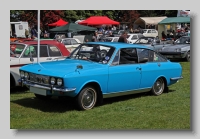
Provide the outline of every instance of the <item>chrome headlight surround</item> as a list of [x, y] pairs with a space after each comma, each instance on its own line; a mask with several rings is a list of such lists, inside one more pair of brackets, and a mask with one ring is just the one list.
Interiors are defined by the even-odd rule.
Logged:
[[174, 52], [181, 52], [181, 49], [179, 48], [174, 50], [176, 51]]
[[25, 74], [24, 76], [24, 71], [20, 71], [20, 77], [23, 78], [24, 78]]
[[62, 79], [60, 78], [58, 78], [57, 81], [57, 85], [61, 86], [63, 83]]
[[50, 82], [53, 86], [54, 85], [56, 81], [57, 80], [53, 77], [51, 77]]
[[24, 78], [27, 79], [29, 79], [29, 73], [27, 72], [24, 73]]

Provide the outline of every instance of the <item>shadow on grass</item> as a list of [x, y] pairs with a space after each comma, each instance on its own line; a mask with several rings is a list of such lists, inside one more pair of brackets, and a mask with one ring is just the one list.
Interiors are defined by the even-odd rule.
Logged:
[[[25, 98], [12, 101], [10, 102], [26, 107], [40, 110], [44, 112], [60, 112], [60, 113], [68, 111], [78, 110], [76, 106], [76, 102], [75, 99], [67, 97], [52, 97], [51, 99], [47, 100], [41, 100], [35, 97], [31, 97], [33, 98]], [[97, 107], [108, 104], [113, 104], [111, 103], [126, 101], [132, 99], [149, 96], [151, 96], [151, 94], [150, 92], [146, 92], [144, 93], [135, 94], [129, 95], [116, 97], [110, 98], [106, 98], [104, 99], [102, 104], [95, 107]], [[175, 90], [169, 90], [169, 92], [173, 92]]]
[[25, 92], [30, 90], [26, 87], [22, 87], [18, 86], [16, 87], [14, 87], [10, 88], [10, 94], [24, 93]]

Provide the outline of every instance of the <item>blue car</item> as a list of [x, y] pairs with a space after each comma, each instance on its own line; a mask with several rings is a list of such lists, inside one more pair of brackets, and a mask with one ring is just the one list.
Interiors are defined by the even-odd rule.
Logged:
[[34, 93], [37, 98], [42, 99], [48, 99], [54, 96], [67, 96], [75, 98], [77, 106], [81, 110], [88, 110], [93, 108], [98, 103], [102, 103], [103, 98], [113, 97], [138, 93], [145, 92], [149, 92], [157, 96], [168, 90], [168, 86], [177, 83], [178, 80], [182, 79], [182, 68], [179, 63], [171, 62], [159, 53], [145, 46], [134, 44], [130, 44], [115, 42], [87, 42], [79, 45], [65, 60], [48, 62], [34, 63], [24, 66], [20, 68], [20, 78], [19, 82], [22, 86], [25, 85], [30, 88], [30, 92]]

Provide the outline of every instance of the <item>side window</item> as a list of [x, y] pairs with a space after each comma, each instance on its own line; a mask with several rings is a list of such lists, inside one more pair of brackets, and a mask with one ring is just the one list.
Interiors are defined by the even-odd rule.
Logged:
[[70, 39], [65, 39], [67, 40], [63, 40], [63, 44], [66, 45], [71, 45], [71, 43]]
[[52, 57], [58, 56], [62, 56], [60, 50], [55, 46], [48, 46], [49, 50], [49, 56]]
[[149, 50], [147, 49], [137, 49], [138, 59], [139, 63], [144, 63], [149, 61]]
[[156, 30], [152, 30], [152, 33], [157, 33]]
[[138, 39], [137, 36], [138, 35], [133, 35], [131, 39], [132, 40]]
[[112, 41], [114, 42], [118, 42], [118, 38], [116, 38]]
[[147, 33], [151, 33], [151, 29], [150, 31], [149, 29]]
[[119, 65], [119, 50], [116, 54], [115, 58], [113, 60], [112, 65]]
[[[31, 54], [33, 58], [34, 57], [37, 57], [37, 46], [33, 45], [35, 46], [31, 46], [27, 47], [27, 48], [24, 53], [23, 57], [30, 57]], [[40, 57], [48, 57], [47, 46], [41, 45], [40, 46]]]
[[138, 59], [137, 55], [136, 50], [135, 48], [122, 48], [124, 49], [120, 49], [120, 57], [119, 62], [120, 66], [122, 64], [133, 64], [138, 63]]
[[78, 43], [75, 39], [71, 39], [72, 46], [73, 45], [78, 44]]
[[37, 57], [37, 48], [33, 46], [28, 46], [24, 52], [23, 57], [30, 57], [32, 54], [32, 57]]
[[168, 59], [156, 52], [154, 52], [154, 57], [153, 61], [156, 62], [166, 62], [167, 60]]

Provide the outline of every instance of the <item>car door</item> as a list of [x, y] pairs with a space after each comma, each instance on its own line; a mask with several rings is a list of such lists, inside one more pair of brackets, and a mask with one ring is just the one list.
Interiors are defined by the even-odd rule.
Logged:
[[[131, 61], [127, 61], [127, 63], [121, 63], [122, 59], [122, 50], [119, 50], [116, 55], [112, 63], [109, 67], [109, 71], [108, 88], [108, 93], [115, 92], [121, 92], [135, 90], [139, 88], [140, 82], [141, 77], [140, 64], [137, 63], [137, 59], [136, 62]], [[132, 48], [129, 48], [130, 52], [131, 50], [136, 52], [136, 49]], [[127, 56], [129, 56], [128, 54]]]
[[[162, 56], [158, 53], [154, 51], [146, 49], [137, 49], [139, 60], [139, 61], [141, 68], [141, 79], [140, 88], [151, 88], [156, 80], [160, 75], [162, 75], [166, 74], [168, 69], [169, 69], [168, 65], [167, 60], [166, 58]], [[147, 58], [149, 60], [146, 62], [141, 62], [143, 58]]]
[[[37, 50], [37, 48], [38, 50], [37, 45], [29, 45], [23, 52], [23, 53], [20, 58], [20, 64], [27, 64], [31, 63], [30, 58], [32, 57], [34, 60], [34, 62], [37, 62], [37, 52], [38, 54]], [[49, 58], [47, 47], [47, 45], [40, 45], [40, 53], [39, 62], [49, 61], [51, 59], [47, 59]]]

